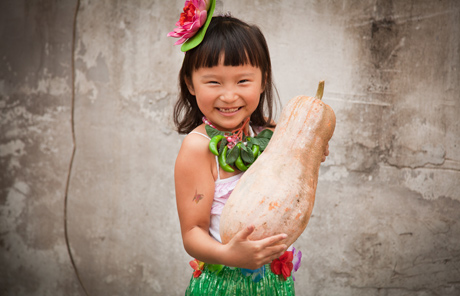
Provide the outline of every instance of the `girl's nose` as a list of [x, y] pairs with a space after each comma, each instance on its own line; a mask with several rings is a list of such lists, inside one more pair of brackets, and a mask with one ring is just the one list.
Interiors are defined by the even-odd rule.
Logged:
[[229, 104], [235, 101], [239, 98], [237, 94], [232, 91], [228, 91], [226, 92], [220, 96], [220, 99], [224, 102], [228, 104]]

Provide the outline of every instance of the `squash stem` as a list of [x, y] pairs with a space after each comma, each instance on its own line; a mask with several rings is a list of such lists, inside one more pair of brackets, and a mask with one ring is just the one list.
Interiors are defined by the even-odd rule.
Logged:
[[321, 100], [323, 95], [324, 90], [324, 86], [325, 82], [324, 80], [321, 80], [319, 83], [317, 91], [315, 98], [319, 100]]

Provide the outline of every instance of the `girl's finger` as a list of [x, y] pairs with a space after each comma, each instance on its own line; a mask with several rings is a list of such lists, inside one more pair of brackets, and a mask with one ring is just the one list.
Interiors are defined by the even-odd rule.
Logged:
[[280, 235], [276, 235], [260, 240], [260, 243], [265, 247], [273, 246], [274, 245], [287, 238], [287, 234], [278, 234]]
[[285, 252], [286, 248], [283, 247], [279, 248], [281, 246], [276, 246], [276, 249], [274, 246], [273, 248], [269, 250], [267, 249], [266, 257], [270, 259], [271, 260], [273, 260], [280, 257]]
[[246, 240], [250, 234], [254, 231], [255, 227], [252, 225], [249, 226], [241, 230], [236, 236], [243, 240]]
[[270, 263], [274, 260], [279, 258], [280, 257], [284, 254], [285, 250], [284, 249], [281, 251], [279, 251], [272, 253], [268, 256], [267, 257], [265, 263], [266, 264]]

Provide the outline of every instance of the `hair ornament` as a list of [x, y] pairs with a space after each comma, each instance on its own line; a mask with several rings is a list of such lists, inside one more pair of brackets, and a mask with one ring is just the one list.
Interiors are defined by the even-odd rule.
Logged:
[[211, 20], [215, 7], [215, 0], [185, 0], [183, 11], [180, 15], [179, 21], [177, 21], [175, 29], [167, 35], [169, 37], [180, 38], [174, 45], [182, 44], [181, 51], [185, 52], [198, 46], [202, 41]]

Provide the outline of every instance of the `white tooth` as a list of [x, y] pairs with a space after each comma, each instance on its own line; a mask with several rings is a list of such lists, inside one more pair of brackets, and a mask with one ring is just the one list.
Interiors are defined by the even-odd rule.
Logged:
[[229, 112], [234, 112], [238, 110], [238, 108], [229, 109], [225, 109], [221, 108], [219, 109], [223, 112], [231, 113]]

